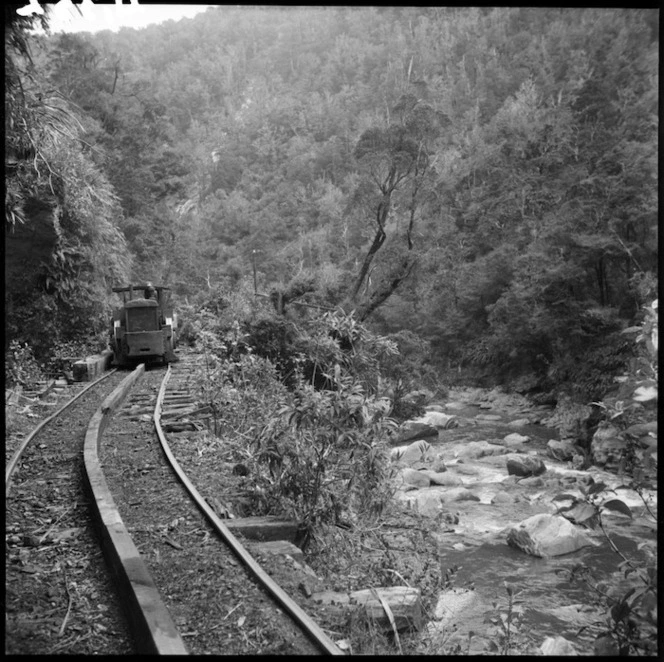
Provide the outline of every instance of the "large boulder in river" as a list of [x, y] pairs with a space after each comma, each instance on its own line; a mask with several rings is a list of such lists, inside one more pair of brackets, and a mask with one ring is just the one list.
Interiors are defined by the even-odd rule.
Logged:
[[544, 463], [541, 459], [530, 456], [524, 456], [520, 457], [512, 457], [508, 458], [506, 463], [508, 475], [513, 475], [526, 477], [531, 476], [538, 476], [546, 471], [546, 467]]
[[587, 534], [563, 517], [549, 514], [537, 514], [523, 521], [515, 528], [510, 529], [507, 534], [507, 544], [531, 555], [544, 558], [559, 556], [571, 553], [587, 546], [596, 544]]

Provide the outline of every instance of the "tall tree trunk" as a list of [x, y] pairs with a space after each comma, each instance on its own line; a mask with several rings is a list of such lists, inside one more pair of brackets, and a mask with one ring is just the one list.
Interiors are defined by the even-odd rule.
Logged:
[[394, 173], [390, 173], [387, 185], [383, 188], [383, 196], [376, 210], [376, 222], [377, 228], [371, 245], [366, 255], [352, 291], [350, 299], [353, 303], [356, 301], [359, 292], [366, 278], [373, 260], [385, 241], [386, 235], [384, 228], [391, 206], [391, 194], [394, 189]]
[[386, 238], [386, 235], [381, 226], [377, 230], [370, 248], [366, 255], [354, 286], [350, 301], [356, 301], [359, 292], [366, 278], [373, 260], [376, 254], [383, 244]]
[[402, 281], [409, 276], [416, 262], [416, 258], [410, 253], [393, 272], [390, 278], [384, 280], [365, 302], [364, 302], [355, 310], [357, 318], [360, 322], [365, 320], [381, 305], [388, 299], [399, 286]]

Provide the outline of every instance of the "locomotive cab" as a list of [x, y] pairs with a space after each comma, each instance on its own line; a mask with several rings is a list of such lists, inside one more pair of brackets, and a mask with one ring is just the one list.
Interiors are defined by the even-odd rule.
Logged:
[[148, 283], [144, 286], [115, 287], [113, 291], [122, 295], [123, 305], [113, 311], [113, 327], [111, 331], [111, 344], [113, 352], [113, 365], [125, 366], [140, 362], [153, 362], [170, 363], [178, 360], [174, 351], [176, 344], [176, 318], [168, 302], [167, 287], [159, 286], [155, 287]]

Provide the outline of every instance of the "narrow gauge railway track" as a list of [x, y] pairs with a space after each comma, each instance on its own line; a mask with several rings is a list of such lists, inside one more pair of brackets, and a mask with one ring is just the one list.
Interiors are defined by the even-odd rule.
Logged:
[[99, 547], [82, 478], [83, 445], [89, 420], [103, 399], [124, 377], [120, 373], [108, 373], [91, 384], [78, 384], [68, 389], [74, 396], [65, 402], [47, 403], [56, 409], [15, 447], [6, 467], [6, 505], [5, 654], [131, 654], [134, 650], [128, 625]]
[[[148, 641], [147, 631], [137, 635], [142, 650], [149, 652], [208, 654], [343, 654], [328, 637], [268, 576], [203, 500], [193, 501], [188, 490], [197, 491], [178, 467], [174, 470], [167, 459], [174, 460], [164, 430], [174, 428], [187, 412], [197, 411], [188, 387], [187, 369], [194, 357], [189, 356], [175, 367], [177, 377], [167, 389], [161, 381], [162, 372], [148, 372], [142, 375], [124, 404], [120, 407], [104, 432], [99, 452], [103, 473], [124, 530], [117, 545], [125, 548], [126, 564], [132, 572], [140, 565], [134, 584], [153, 597], [137, 596], [132, 620], [142, 622], [160, 641]], [[146, 616], [137, 615], [136, 604], [143, 599]], [[117, 516], [106, 513], [117, 534]], [[165, 615], [154, 618], [161, 608]], [[156, 409], [155, 422], [150, 413]]]
[[[116, 370], [111, 370], [92, 382], [79, 382], [69, 385], [69, 389], [73, 392], [54, 412], [40, 421], [22, 440], [15, 449], [6, 465], [5, 478], [5, 495], [8, 496], [11, 489], [11, 480], [19, 465], [28, 446], [44, 427], [57, 418], [62, 417], [63, 413], [71, 407], [84, 395], [89, 391], [95, 389], [104, 382], [116, 372]], [[34, 392], [34, 394], [38, 400], [42, 400], [44, 396], [51, 392], [54, 382], [51, 382], [43, 393]], [[60, 403], [47, 403], [55, 405]]]

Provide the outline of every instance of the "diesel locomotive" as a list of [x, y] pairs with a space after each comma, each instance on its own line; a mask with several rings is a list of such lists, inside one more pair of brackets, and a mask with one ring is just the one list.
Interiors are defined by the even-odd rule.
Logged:
[[111, 348], [113, 352], [113, 365], [121, 367], [131, 366], [140, 362], [167, 364], [178, 360], [175, 351], [177, 336], [177, 318], [169, 302], [170, 288], [162, 286], [154, 286], [149, 282], [143, 285], [131, 285], [124, 287], [112, 287], [113, 291], [122, 297], [123, 305], [113, 310], [113, 325], [111, 331]]

